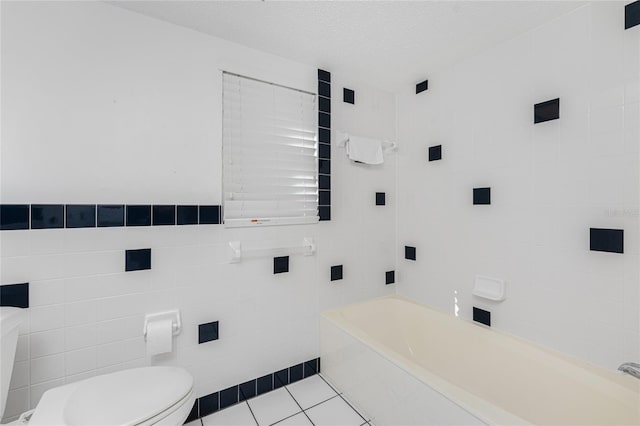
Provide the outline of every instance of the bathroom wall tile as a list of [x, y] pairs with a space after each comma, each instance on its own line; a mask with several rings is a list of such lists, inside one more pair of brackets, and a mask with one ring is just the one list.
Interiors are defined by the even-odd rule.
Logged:
[[223, 390], [219, 392], [220, 408], [221, 410], [225, 408], [238, 403], [238, 397], [239, 399], [238, 391], [238, 387], [237, 385]]
[[327, 128], [331, 128], [331, 115], [326, 113], [320, 112], [318, 114], [318, 124], [320, 127]]
[[428, 90], [428, 80], [425, 80], [421, 82], [416, 84], [416, 94], [418, 94], [427, 90]]
[[343, 265], [337, 265], [335, 266], [331, 266], [331, 281], [340, 280], [344, 279], [343, 278]]
[[289, 383], [293, 383], [297, 381], [302, 380], [304, 377], [304, 364], [300, 363], [289, 368]]
[[327, 71], [320, 69], [318, 69], [318, 80], [330, 83], [331, 81], [331, 73]]
[[166, 225], [176, 225], [176, 205], [153, 205], [153, 226]]
[[331, 161], [327, 159], [319, 159], [318, 162], [318, 170], [320, 174], [325, 174], [327, 175], [331, 174]]
[[151, 205], [126, 205], [126, 226], [151, 226]]
[[199, 399], [195, 399], [193, 406], [185, 421], [185, 424], [189, 423], [198, 419], [199, 417]]
[[97, 205], [97, 227], [119, 227], [124, 226], [124, 205]]
[[304, 362], [304, 378], [309, 377], [319, 372], [318, 358]]
[[325, 97], [330, 98], [331, 96], [331, 87], [330, 83], [325, 82], [321, 81], [318, 81], [318, 94]]
[[258, 380], [254, 379], [239, 385], [239, 401], [243, 401], [252, 397], [256, 396], [257, 392], [257, 381]]
[[638, 0], [625, 5], [625, 29], [628, 29], [638, 25], [640, 25], [640, 0]]
[[0, 207], [0, 230], [20, 230], [29, 229], [29, 205], [25, 204], [2, 204]]
[[489, 326], [491, 326], [491, 313], [488, 311], [475, 307], [473, 307], [473, 321]]
[[491, 205], [491, 188], [473, 188], [473, 205]]
[[560, 99], [556, 98], [551, 100], [539, 103], [534, 105], [534, 123], [539, 123], [557, 119], [559, 119], [560, 115], [559, 113], [560, 109]]
[[32, 407], [29, 404], [29, 397], [30, 391], [33, 392], [29, 387], [25, 387], [17, 389], [9, 390], [7, 396], [6, 404], [4, 414], [4, 418], [6, 419], [18, 416]]
[[194, 225], [198, 223], [198, 206], [194, 205], [177, 205], [177, 225]]
[[219, 400], [219, 392], [215, 392], [202, 397], [198, 398], [199, 404], [199, 416], [203, 417], [218, 411], [220, 409]]
[[395, 271], [389, 271], [385, 272], [385, 284], [394, 284], [395, 282]]
[[198, 343], [200, 344], [211, 341], [219, 339], [219, 322], [217, 321], [201, 324], [198, 327]]
[[273, 374], [268, 374], [257, 379], [257, 386], [256, 384], [257, 391], [256, 395], [260, 395], [270, 391], [274, 389], [273, 382]]
[[66, 204], [66, 228], [88, 228], [96, 226], [96, 205], [72, 205]]
[[65, 351], [71, 351], [97, 345], [97, 325], [93, 323], [82, 325], [64, 328], [65, 333], [64, 338]]
[[54, 204], [33, 204], [31, 207], [31, 228], [34, 229], [60, 228], [64, 228], [64, 205]]
[[410, 260], [416, 260], [416, 247], [410, 246], [405, 246], [405, 259]]
[[283, 256], [279, 257], [274, 257], [273, 264], [273, 273], [276, 274], [285, 273], [289, 272], [289, 256]]
[[73, 375], [97, 369], [96, 368], [97, 364], [97, 354], [96, 347], [89, 347], [75, 351], [70, 351], [65, 353], [65, 363], [66, 367], [65, 372], [66, 375]]
[[318, 98], [318, 107], [319, 111], [329, 113], [331, 113], [331, 100], [332, 99], [320, 96]]
[[30, 330], [32, 333], [60, 328], [64, 326], [64, 311], [65, 305], [46, 305], [48, 306], [34, 307], [30, 308], [29, 322]]
[[428, 161], [434, 161], [441, 160], [442, 158], [442, 146], [440, 145], [436, 145], [438, 146], [433, 146], [429, 147], [428, 152]]
[[331, 142], [331, 130], [329, 129], [319, 128], [318, 131], [318, 141], [321, 143], [330, 144]]
[[64, 353], [37, 358], [31, 360], [30, 370], [31, 380], [31, 384], [35, 384], [61, 378], [65, 375], [65, 370]]
[[343, 102], [351, 104], [355, 104], [355, 92], [352, 90], [347, 88], [343, 88]]
[[60, 328], [57, 329], [34, 333], [29, 334], [30, 340], [30, 356], [33, 358], [56, 354], [65, 351], [64, 340], [64, 329]]
[[319, 175], [318, 179], [319, 179], [318, 185], [320, 190], [330, 190], [331, 188], [331, 176], [325, 175]]
[[319, 143], [318, 146], [318, 157], [322, 159], [330, 159], [331, 157], [331, 146], [328, 144], [323, 143]]
[[383, 192], [376, 192], [375, 195], [375, 204], [378, 206], [382, 206], [386, 205], [386, 194]]
[[22, 308], [29, 308], [29, 283], [22, 283], [20, 284], [14, 284], [0, 285], [0, 306], [10, 306]]
[[273, 388], [276, 389], [286, 385], [289, 384], [289, 369], [287, 368], [273, 373]]
[[151, 269], [151, 248], [145, 249], [125, 250], [125, 271], [129, 272], [131, 271], [146, 270]]
[[21, 388], [29, 385], [30, 381], [29, 376], [29, 361], [14, 361], [13, 370], [11, 375], [11, 379], [9, 387], [10, 390], [15, 389]]
[[590, 228], [590, 251], [598, 251], [616, 253], [624, 253], [624, 230], [620, 229], [612, 229]]
[[318, 203], [320, 206], [327, 205], [327, 206], [331, 205], [331, 191], [327, 191], [321, 190], [319, 192]]
[[318, 207], [319, 215], [319, 220], [322, 221], [327, 221], [331, 220], [331, 207], [329, 206], [320, 206]]
[[199, 208], [199, 224], [220, 224], [222, 215], [221, 214], [221, 206], [215, 205], [206, 206], [202, 204]]

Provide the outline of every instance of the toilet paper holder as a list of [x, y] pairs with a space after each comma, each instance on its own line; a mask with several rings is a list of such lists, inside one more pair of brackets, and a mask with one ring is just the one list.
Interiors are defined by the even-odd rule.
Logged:
[[172, 335], [178, 335], [181, 331], [182, 326], [181, 321], [180, 310], [171, 310], [157, 313], [149, 314], [145, 316], [143, 332], [144, 337], [146, 342], [147, 336], [148, 324], [160, 320], [171, 319], [172, 323]]

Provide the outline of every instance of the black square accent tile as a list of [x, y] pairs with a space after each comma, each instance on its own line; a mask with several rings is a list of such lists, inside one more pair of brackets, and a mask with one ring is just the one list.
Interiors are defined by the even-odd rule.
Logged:
[[219, 392], [220, 410], [236, 404], [238, 403], [238, 386], [236, 385]]
[[416, 84], [416, 94], [420, 93], [424, 91], [428, 90], [428, 80], [425, 80], [421, 82]]
[[120, 227], [124, 226], [124, 205], [97, 205], [97, 223], [98, 227]]
[[199, 224], [221, 224], [221, 206], [217, 205], [200, 205], [199, 208]]
[[318, 185], [319, 189], [330, 190], [331, 188], [331, 179], [330, 175], [319, 175], [318, 178]]
[[318, 146], [318, 154], [319, 158], [324, 159], [330, 159], [331, 157], [331, 146], [328, 144], [320, 143]]
[[321, 190], [319, 192], [319, 197], [318, 201], [319, 205], [331, 206], [331, 191], [327, 191]]
[[273, 373], [273, 388], [276, 389], [289, 384], [289, 370], [290, 369], [286, 368], [277, 372]]
[[252, 397], [256, 396], [257, 390], [257, 381], [258, 380], [254, 379], [239, 385], [239, 401], [243, 401]]
[[385, 272], [385, 283], [386, 285], [395, 283], [395, 271], [389, 271]]
[[199, 324], [198, 329], [198, 343], [200, 344], [211, 341], [218, 340], [219, 338], [219, 321], [215, 321], [209, 323]]
[[2, 204], [0, 207], [0, 230], [18, 230], [29, 229], [29, 204]]
[[473, 205], [491, 205], [491, 188], [488, 187], [484, 188], [473, 188]]
[[559, 110], [560, 98], [555, 99], [539, 103], [534, 105], [534, 123], [539, 123], [557, 119], [559, 119]]
[[331, 207], [329, 206], [319, 206], [318, 208], [319, 216], [319, 220], [322, 221], [330, 221], [331, 219]]
[[151, 226], [151, 205], [126, 205], [126, 226]]
[[640, 0], [625, 5], [625, 30], [635, 26], [640, 25]]
[[177, 225], [191, 225], [198, 224], [198, 206], [194, 205], [177, 205]]
[[96, 205], [66, 205], [66, 228], [77, 228], [96, 227]]
[[624, 230], [620, 229], [610, 229], [590, 228], [590, 251], [598, 251], [616, 253], [624, 253]]
[[280, 257], [274, 257], [274, 263], [273, 261], [274, 267], [274, 274], [284, 273], [289, 272], [289, 256], [282, 256]]
[[321, 81], [318, 81], [318, 94], [321, 96], [328, 97], [326, 98], [331, 98], [331, 87], [330, 83], [325, 82]]
[[329, 144], [331, 143], [331, 133], [330, 129], [326, 129], [320, 128], [318, 130], [318, 139], [320, 143], [324, 143]]
[[320, 69], [318, 69], [318, 80], [319, 80], [331, 83], [331, 73], [327, 71]]
[[209, 394], [205, 396], [198, 398], [199, 402], [199, 416], [203, 417], [213, 413], [219, 411], [219, 392], [214, 392], [216, 393]]
[[317, 358], [305, 362], [304, 365], [304, 376], [305, 378], [309, 377], [318, 373], [318, 360]]
[[64, 205], [54, 204], [47, 205], [31, 205], [31, 229], [39, 229], [64, 228]]
[[322, 372], [321, 365], [321, 359], [319, 356], [317, 359], [317, 372], [320, 373]]
[[268, 392], [274, 389], [273, 382], [273, 374], [268, 374], [268, 375], [261, 377], [257, 379], [257, 395], [260, 395]]
[[319, 112], [318, 117], [318, 121], [319, 127], [321, 127], [329, 129], [331, 128], [331, 115], [323, 112]]
[[318, 97], [319, 102], [318, 107], [319, 111], [329, 113], [331, 113], [331, 99], [320, 96], [321, 97]]
[[199, 399], [196, 399], [188, 416], [186, 420], [185, 419], [185, 424], [195, 420], [199, 418]]
[[296, 365], [289, 368], [289, 383], [293, 383], [297, 381], [301, 380], [304, 378], [303, 373], [303, 363], [301, 363]]
[[130, 271], [147, 270], [151, 269], [151, 248], [146, 249], [126, 250], [125, 259], [125, 271]]
[[428, 154], [428, 161], [434, 161], [441, 160], [442, 158], [442, 146], [440, 145], [436, 145], [438, 146], [433, 146], [429, 147]]
[[383, 192], [376, 192], [375, 197], [375, 204], [378, 206], [384, 206], [386, 203], [386, 194]]
[[176, 225], [176, 205], [153, 205], [153, 226], [170, 225]]
[[331, 174], [331, 164], [330, 160], [324, 159], [319, 159], [318, 162], [319, 169], [319, 173], [327, 175]]
[[343, 278], [343, 265], [334, 265], [336, 266], [331, 266], [331, 281], [340, 280], [344, 279]]
[[489, 326], [491, 326], [491, 313], [488, 311], [475, 307], [473, 307], [473, 321]]
[[405, 259], [410, 260], [416, 260], [416, 247], [409, 246], [405, 246]]
[[0, 285], [0, 306], [9, 306], [21, 308], [29, 308], [29, 283], [23, 283], [17, 284]]
[[355, 104], [355, 92], [352, 90], [347, 88], [343, 88], [343, 102], [351, 104]]

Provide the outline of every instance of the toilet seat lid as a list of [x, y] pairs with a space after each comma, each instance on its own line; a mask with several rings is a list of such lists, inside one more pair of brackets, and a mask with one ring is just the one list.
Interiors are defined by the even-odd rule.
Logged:
[[136, 425], [169, 409], [184, 398], [191, 392], [193, 385], [193, 378], [185, 369], [174, 367], [143, 367], [95, 377], [83, 381], [69, 397], [64, 408], [64, 417], [66, 425]]

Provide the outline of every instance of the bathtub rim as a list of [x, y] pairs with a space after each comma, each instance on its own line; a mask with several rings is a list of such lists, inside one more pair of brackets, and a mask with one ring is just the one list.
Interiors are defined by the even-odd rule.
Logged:
[[495, 333], [505, 338], [530, 346], [539, 351], [573, 365], [593, 375], [598, 380], [603, 380], [612, 385], [616, 385], [627, 391], [640, 395], [640, 386], [634, 379], [575, 357], [544, 346], [515, 335], [477, 323], [467, 318], [456, 316], [451, 313], [397, 294], [392, 294], [346, 305], [328, 310], [321, 313], [321, 320], [330, 322], [341, 330], [378, 353], [397, 367], [407, 372], [423, 383], [450, 400], [480, 420], [486, 423], [499, 425], [532, 424], [518, 416], [457, 386], [402, 355], [377, 342], [347, 320], [340, 316], [341, 312], [350, 308], [388, 299], [399, 300], [446, 316], [453, 320], [460, 320], [477, 327], [479, 332]]

